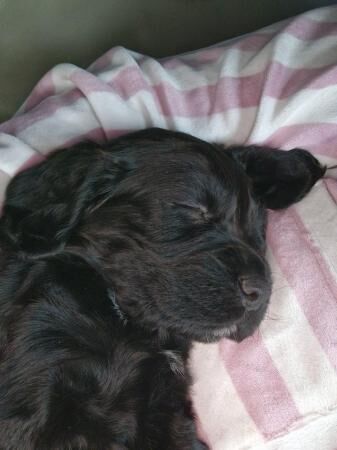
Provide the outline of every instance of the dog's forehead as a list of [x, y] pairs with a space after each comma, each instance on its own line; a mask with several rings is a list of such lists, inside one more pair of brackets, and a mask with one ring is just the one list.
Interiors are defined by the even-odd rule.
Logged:
[[[249, 181], [241, 166], [225, 151], [215, 146], [206, 144], [197, 146], [181, 146], [177, 148], [170, 148], [163, 150], [149, 149], [149, 151], [137, 151], [132, 169], [121, 183], [115, 193], [118, 197], [119, 193], [130, 194], [147, 203], [154, 201], [157, 209], [161, 203], [164, 208], [169, 204], [177, 203], [209, 209], [218, 214], [233, 212], [237, 206], [238, 202], [244, 203], [246, 206], [249, 202]], [[239, 199], [243, 197], [243, 202]]]
[[239, 165], [225, 152], [221, 153], [211, 146], [194, 148], [184, 147], [177, 149], [172, 148], [171, 151], [154, 153], [150, 152], [144, 159], [138, 168], [137, 172], [137, 176], [141, 177], [143, 183], [154, 183], [158, 188], [170, 185], [188, 188], [193, 187], [197, 188], [202, 185], [205, 187], [221, 188], [227, 191], [235, 191], [239, 190], [241, 185], [247, 183], [247, 178]]

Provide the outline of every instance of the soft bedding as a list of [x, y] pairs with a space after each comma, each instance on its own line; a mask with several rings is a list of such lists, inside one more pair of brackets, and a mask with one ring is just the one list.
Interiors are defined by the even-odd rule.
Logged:
[[[87, 139], [101, 142], [132, 130], [155, 126], [188, 132], [204, 139], [228, 144], [233, 142], [266, 144], [287, 149], [298, 146], [309, 150], [330, 165], [337, 164], [337, 7], [327, 7], [310, 12], [242, 37], [184, 55], [158, 60], [118, 47], [110, 50], [85, 70], [70, 64], [58, 65], [42, 78], [18, 113], [9, 121], [0, 125], [0, 186], [2, 198], [9, 179], [19, 170], [38, 161], [51, 151]], [[200, 434], [214, 450], [337, 450], [337, 182], [327, 178], [316, 185], [308, 197], [294, 207], [282, 212], [269, 212], [268, 255], [273, 271], [274, 289], [267, 317], [255, 335], [239, 344], [225, 340], [217, 344], [196, 344], [191, 359], [191, 367], [195, 380], [193, 388], [194, 406], [198, 416]]]

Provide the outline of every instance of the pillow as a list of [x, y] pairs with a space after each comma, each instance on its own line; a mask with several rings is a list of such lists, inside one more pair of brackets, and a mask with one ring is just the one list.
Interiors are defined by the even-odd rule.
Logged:
[[[0, 190], [2, 198], [10, 177], [27, 165], [33, 164], [51, 151], [87, 139], [101, 142], [127, 132], [152, 126], [184, 131], [209, 141], [224, 143], [256, 143], [289, 149], [297, 146], [308, 149], [328, 164], [337, 164], [337, 6], [315, 10], [250, 34], [201, 50], [178, 56], [158, 60], [118, 47], [110, 50], [85, 70], [70, 64], [58, 65], [42, 78], [17, 114], [9, 121], [0, 125]], [[196, 344], [191, 357], [191, 369], [194, 375], [193, 398], [201, 435], [213, 450], [297, 450], [336, 450], [337, 444], [337, 189], [335, 181], [326, 179], [319, 182], [304, 200], [289, 210], [269, 213], [268, 242], [268, 256], [273, 271], [274, 289], [267, 317], [255, 335], [239, 344], [225, 340], [217, 344]]]

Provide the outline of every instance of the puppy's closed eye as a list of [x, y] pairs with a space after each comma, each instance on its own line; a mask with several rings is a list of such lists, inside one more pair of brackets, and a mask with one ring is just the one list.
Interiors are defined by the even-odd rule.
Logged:
[[188, 202], [174, 202], [170, 205], [172, 206], [176, 209], [180, 210], [184, 212], [190, 216], [196, 223], [203, 223], [208, 222], [212, 219], [212, 215], [208, 209], [205, 206], [198, 203]]

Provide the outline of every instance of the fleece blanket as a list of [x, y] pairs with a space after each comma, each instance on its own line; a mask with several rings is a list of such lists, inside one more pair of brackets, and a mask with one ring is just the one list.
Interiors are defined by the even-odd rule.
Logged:
[[[330, 165], [337, 163], [337, 6], [312, 11], [245, 36], [188, 54], [158, 60], [118, 47], [113, 48], [96, 61], [86, 70], [70, 64], [59, 64], [42, 78], [18, 113], [9, 121], [0, 125], [0, 190], [2, 198], [8, 181], [18, 170], [37, 161], [53, 150], [73, 144], [85, 138], [100, 142], [130, 131], [152, 126], [184, 131], [209, 141], [225, 143], [257, 143], [289, 149], [296, 146], [308, 149]], [[305, 199], [289, 210], [269, 213], [268, 242], [268, 256], [274, 277], [274, 289], [267, 317], [256, 334], [239, 344], [226, 340], [210, 345], [195, 345], [190, 364], [194, 377], [193, 396], [200, 434], [213, 450], [337, 450], [337, 182], [328, 178], [319, 182]]]

